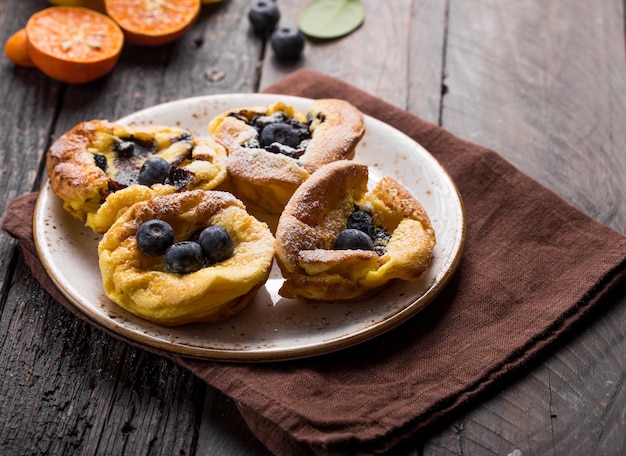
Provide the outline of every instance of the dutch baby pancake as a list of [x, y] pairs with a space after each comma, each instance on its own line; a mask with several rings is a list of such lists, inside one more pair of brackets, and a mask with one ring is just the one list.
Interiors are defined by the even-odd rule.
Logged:
[[379, 290], [395, 279], [418, 280], [430, 267], [435, 240], [435, 234], [426, 211], [414, 197], [394, 179], [385, 176], [368, 192], [368, 166], [345, 160], [324, 165], [296, 190], [279, 219], [276, 234], [276, 258], [285, 280], [279, 292], [283, 297], [338, 301], [353, 300], [365, 297]]
[[266, 106], [229, 110], [212, 119], [209, 125], [209, 131], [213, 138], [226, 147], [228, 155], [227, 166], [230, 181], [238, 197], [271, 213], [279, 214], [295, 190], [303, 182], [322, 165], [335, 161], [354, 158], [355, 149], [365, 132], [365, 124], [363, 114], [350, 103], [337, 99], [314, 100], [304, 115], [292, 106], [282, 102]]
[[[93, 120], [78, 124], [55, 141], [47, 152], [47, 171], [53, 191], [64, 201], [64, 208], [76, 218], [83, 221], [96, 232], [104, 232], [121, 212], [131, 204], [147, 197], [191, 189], [213, 189], [226, 179], [226, 152], [223, 146], [212, 140], [196, 139], [187, 131], [177, 127], [157, 126], [126, 126], [102, 120]], [[112, 196], [104, 212], [96, 216], [102, 205]]]
[[168, 326], [174, 326], [194, 322], [219, 322], [231, 317], [242, 310], [268, 278], [274, 257], [274, 238], [266, 224], [249, 215], [243, 203], [230, 193], [213, 190], [193, 190], [163, 195], [135, 203], [122, 214], [104, 235], [98, 246], [99, 265], [105, 292], [111, 300], [130, 312], [149, 321]]

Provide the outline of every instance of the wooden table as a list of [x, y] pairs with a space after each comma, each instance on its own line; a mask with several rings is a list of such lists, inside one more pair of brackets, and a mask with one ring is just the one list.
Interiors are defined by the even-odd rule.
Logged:
[[[496, 150], [510, 162], [598, 221], [626, 234], [626, 67], [624, 39], [624, 3], [620, 0], [565, 0], [561, 1], [451, 0], [390, 1], [364, 0], [367, 18], [360, 30], [335, 42], [307, 43], [304, 58], [291, 66], [277, 61], [264, 43], [251, 33], [246, 14], [253, 1], [227, 0], [204, 8], [194, 28], [177, 42], [160, 48], [126, 47], [117, 68], [105, 79], [82, 86], [70, 86], [52, 81], [35, 70], [16, 68], [5, 58], [0, 59], [1, 138], [0, 209], [3, 214], [12, 197], [39, 189], [44, 177], [43, 156], [51, 141], [80, 121], [95, 118], [115, 119], [148, 106], [194, 95], [258, 91], [302, 66], [334, 75], [471, 141]], [[0, 246], [0, 372], [0, 454], [7, 454], [260, 455], [268, 452], [250, 433], [232, 401], [173, 364], [107, 336], [75, 318], [54, 301], [32, 277], [14, 240], [2, 231]], [[626, 296], [622, 298], [531, 370], [421, 440], [409, 454], [480, 454], [515, 455], [624, 454], [626, 445]], [[3, 43], [37, 11], [49, 5], [43, 0], [3, 0], [0, 5], [0, 37]], [[293, 25], [306, 0], [279, 1], [283, 25]]]

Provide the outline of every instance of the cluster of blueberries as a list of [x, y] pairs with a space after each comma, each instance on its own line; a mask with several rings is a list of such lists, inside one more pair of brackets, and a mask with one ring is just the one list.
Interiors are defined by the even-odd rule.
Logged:
[[265, 37], [270, 36], [270, 43], [274, 52], [279, 59], [291, 60], [295, 60], [299, 58], [305, 46], [305, 40], [303, 35], [296, 27], [276, 27], [280, 19], [281, 15], [275, 0], [257, 0], [249, 10], [248, 17], [254, 31], [259, 35]]
[[174, 242], [174, 231], [171, 225], [164, 220], [153, 219], [145, 222], [139, 227], [136, 236], [137, 245], [142, 253], [149, 256], [163, 256], [165, 267], [168, 272], [180, 274], [186, 274], [223, 261], [231, 257], [234, 251], [234, 244], [228, 232], [222, 227], [215, 225], [207, 227], [200, 231], [194, 239]]
[[347, 228], [341, 231], [337, 236], [334, 245], [334, 250], [367, 250], [374, 251], [379, 255], [384, 254], [384, 249], [391, 236], [384, 227], [380, 226], [376, 227], [370, 214], [367, 212], [356, 207], [350, 216], [348, 221]]

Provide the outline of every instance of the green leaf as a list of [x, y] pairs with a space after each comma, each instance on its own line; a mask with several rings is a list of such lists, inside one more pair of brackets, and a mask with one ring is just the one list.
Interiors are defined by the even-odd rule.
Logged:
[[304, 8], [300, 14], [298, 22], [298, 26], [302, 33], [312, 38], [325, 39], [329, 39], [341, 37], [348, 34], [356, 29], [363, 23], [365, 15], [365, 8], [360, 0], [314, 0]]

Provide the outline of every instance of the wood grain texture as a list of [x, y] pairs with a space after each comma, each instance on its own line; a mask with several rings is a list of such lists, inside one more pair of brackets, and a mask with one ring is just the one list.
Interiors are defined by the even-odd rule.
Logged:
[[626, 302], [622, 302], [593, 324], [593, 330], [582, 331], [541, 365], [531, 370], [527, 374], [452, 423], [428, 441], [423, 454], [510, 454], [517, 450], [524, 454], [573, 454], [618, 455], [626, 446], [626, 421], [624, 417], [624, 372], [621, 366], [626, 342], [626, 337], [622, 322], [626, 316]]
[[[278, 61], [268, 43], [262, 69], [260, 86], [261, 90], [299, 68], [311, 68], [332, 76], [349, 81], [353, 85], [382, 98], [397, 106], [405, 108], [407, 103], [408, 89], [406, 82], [408, 67], [407, 55], [408, 51], [413, 2], [387, 2], [383, 8], [377, 0], [365, 0], [366, 17], [363, 25], [351, 34], [336, 40], [320, 41], [307, 40], [302, 59], [295, 62]], [[280, 2], [281, 12], [280, 26], [296, 26], [300, 11], [307, 1]]]
[[[50, 85], [42, 74], [27, 69], [15, 67], [3, 54], [0, 63], [0, 98], [2, 105], [0, 112], [0, 125], [3, 143], [0, 149], [0, 155], [3, 159], [0, 168], [0, 214], [4, 214], [9, 201], [19, 194], [31, 191], [36, 181], [39, 167], [53, 122], [56, 106], [60, 97], [59, 86]], [[0, 7], [0, 41], [4, 50], [4, 44], [13, 33], [22, 27], [28, 17], [39, 8], [30, 2], [1, 2]], [[9, 267], [13, 250], [2, 248], [0, 252], [0, 289], [4, 290], [7, 286], [6, 280], [9, 273]], [[0, 245], [13, 245], [11, 239], [4, 231], [0, 231]]]
[[[205, 384], [174, 364], [105, 335], [73, 317], [45, 293], [20, 261], [3, 286], [2, 333], [2, 356], [0, 368], [9, 373], [0, 384], [0, 397], [9, 398], [0, 404], [0, 454], [106, 454], [151, 455], [194, 454], [201, 426], [204, 401], [211, 402], [215, 391], [208, 391]], [[2, 211], [11, 197], [37, 189], [43, 155], [51, 141], [82, 120], [97, 118], [115, 119], [152, 105], [180, 98], [227, 91], [253, 92], [260, 46], [248, 30], [245, 2], [224, 2], [205, 9], [192, 31], [171, 45], [155, 48], [127, 46], [116, 69], [104, 79], [83, 86], [68, 86], [49, 80], [35, 69], [19, 69], [3, 59], [0, 78], [11, 84], [0, 84], [4, 101], [8, 100], [7, 110], [2, 112], [2, 126], [10, 147], [4, 150], [7, 179], [3, 179]], [[11, 11], [12, 28], [17, 29], [35, 11], [49, 5], [45, 2], [26, 6], [26, 2], [11, 2], [19, 11]], [[225, 439], [224, 454], [236, 454], [240, 439]], [[2, 268], [6, 275], [14, 249], [2, 249]], [[221, 413], [238, 418], [236, 408], [232, 406]], [[2, 231], [8, 245], [11, 239]]]
[[443, 105], [443, 126], [455, 134], [495, 150], [519, 168], [594, 218], [622, 232], [626, 232], [626, 213], [623, 209], [623, 193], [619, 189], [626, 189], [626, 154], [614, 153], [626, 145], [626, 131], [623, 121], [626, 111], [623, 95], [626, 91], [622, 2], [611, 0], [588, 2], [577, 0], [549, 4], [529, 1], [511, 3], [498, 0], [471, 2], [452, 0], [450, 4], [446, 61], [446, 84], [449, 90]]
[[[597, 220], [626, 233], [626, 146], [626, 56], [623, 0], [545, 2], [541, 0], [435, 0], [392, 2], [365, 0], [366, 22], [356, 32], [336, 41], [307, 43], [303, 59], [291, 65], [276, 61], [269, 46], [251, 32], [245, 15], [253, 1], [227, 0], [204, 8], [192, 30], [177, 42], [158, 48], [126, 47], [117, 67], [108, 77], [84, 86], [68, 86], [51, 81], [35, 70], [16, 68], [4, 58], [0, 59], [0, 129], [3, 136], [0, 211], [13, 196], [39, 188], [44, 152], [52, 140], [80, 121], [95, 118], [114, 119], [155, 104], [193, 95], [261, 90], [298, 68], [305, 67], [336, 76], [465, 138], [495, 150], [519, 168]], [[268, 455], [267, 451], [251, 434], [237, 410], [237, 404], [172, 363], [103, 334], [66, 312], [34, 281], [9, 235], [0, 231], [0, 368], [6, 373], [0, 381], [0, 454], [169, 455], [175, 454]], [[614, 301], [554, 353], [486, 397], [398, 451], [397, 455], [502, 455], [621, 454], [626, 448], [626, 365], [626, 300]], [[49, 5], [45, 0], [30, 1], [6, 0], [0, 3], [0, 38], [3, 42], [25, 23], [30, 14]], [[309, 0], [279, 1], [283, 25], [295, 25], [299, 11]]]
[[0, 446], [5, 454], [126, 454], [182, 454], [188, 451], [197, 434], [196, 423], [202, 409], [195, 400], [204, 394], [205, 386], [189, 373], [166, 361], [108, 337], [72, 316], [42, 290], [21, 262], [16, 271], [16, 281], [8, 298], [1, 325], [2, 351], [11, 355], [2, 357], [0, 368], [7, 374], [0, 384], [0, 414], [3, 424], [0, 428]]
[[407, 90], [407, 105], [405, 109], [423, 119], [435, 124], [440, 124], [442, 99], [447, 89], [445, 85], [445, 66], [448, 19], [448, 2], [437, 0], [427, 0], [412, 2], [411, 20], [408, 25], [409, 43], [405, 58], [408, 63]]
[[[466, 2], [451, 0], [450, 5], [445, 67], [447, 94], [443, 99], [442, 124], [448, 130], [464, 138], [495, 150], [516, 166], [594, 218], [622, 232], [626, 232], [622, 189], [626, 188], [626, 154], [620, 153], [626, 144], [626, 129], [623, 121], [626, 108], [623, 27], [623, 3], [618, 1], [541, 3], [489, 0]], [[620, 454], [626, 447], [626, 421], [623, 414], [626, 340], [624, 329], [626, 300], [622, 298], [552, 356], [521, 379], [478, 406], [427, 442], [423, 454], [511, 454], [517, 449], [523, 454]]]

